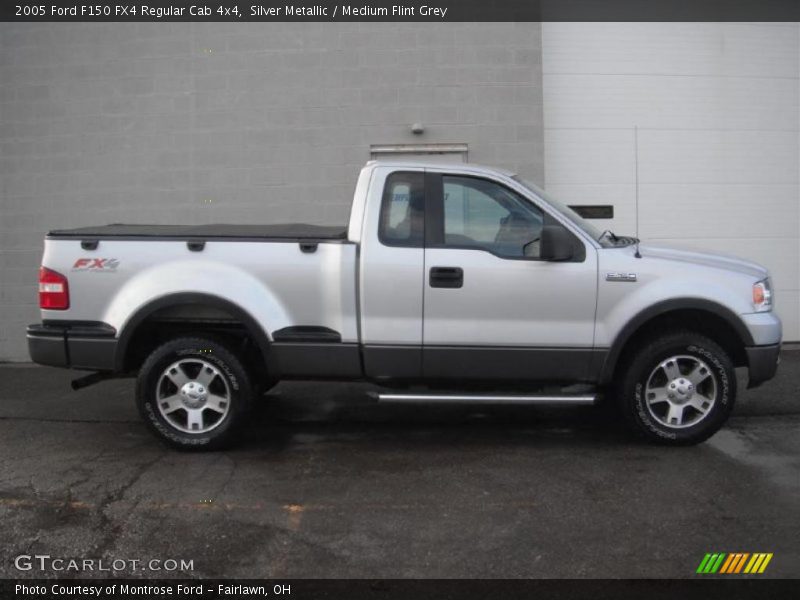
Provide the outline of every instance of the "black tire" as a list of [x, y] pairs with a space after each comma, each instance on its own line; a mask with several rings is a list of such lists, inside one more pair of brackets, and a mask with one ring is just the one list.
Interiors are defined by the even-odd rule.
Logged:
[[[628, 423], [635, 432], [654, 442], [669, 445], [693, 445], [705, 441], [721, 428], [732, 412], [736, 395], [736, 377], [733, 362], [720, 346], [705, 336], [686, 331], [662, 335], [642, 345], [626, 356], [626, 364], [620, 366], [620, 381], [615, 391], [618, 403]], [[694, 367], [705, 379], [699, 384], [689, 381], [688, 374]], [[665, 366], [674, 376], [676, 367], [681, 375], [671, 379]], [[673, 381], [679, 383], [676, 389], [671, 388]], [[670, 394], [669, 400], [660, 400]], [[674, 414], [681, 417], [670, 418]]]
[[[250, 377], [240, 358], [219, 341], [201, 337], [181, 337], [165, 343], [150, 354], [140, 369], [136, 386], [136, 400], [139, 411], [147, 426], [164, 442], [173, 448], [196, 451], [220, 449], [230, 445], [235, 439], [252, 405], [253, 388]], [[167, 374], [167, 369], [177, 364], [181, 375], [188, 375], [187, 383], [200, 378], [203, 369], [212, 374], [206, 392], [209, 404], [202, 398], [191, 398], [181, 395], [181, 390], [172, 380], [177, 370], [172, 369], [172, 376]], [[189, 423], [189, 407], [195, 415], [198, 408], [203, 415], [200, 423], [206, 427], [196, 433], [188, 430], [199, 423]], [[161, 402], [163, 409], [159, 407], [159, 398], [186, 405], [172, 410], [168, 416], [162, 413], [168, 408], [166, 403]], [[211, 398], [227, 400], [215, 403], [213, 409], [210, 402]], [[192, 407], [188, 402], [199, 403]]]

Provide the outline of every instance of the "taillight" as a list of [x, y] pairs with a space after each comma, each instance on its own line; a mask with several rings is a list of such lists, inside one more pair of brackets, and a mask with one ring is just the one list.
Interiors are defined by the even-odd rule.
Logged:
[[66, 277], [59, 273], [44, 267], [40, 267], [39, 276], [39, 301], [41, 309], [54, 310], [64, 310], [69, 308], [69, 297], [68, 282]]

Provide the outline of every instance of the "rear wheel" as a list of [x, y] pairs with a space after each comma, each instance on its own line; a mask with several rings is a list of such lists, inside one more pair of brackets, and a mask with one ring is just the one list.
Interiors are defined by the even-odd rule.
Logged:
[[192, 450], [208, 450], [221, 448], [231, 443], [242, 424], [252, 402], [253, 388], [248, 373], [239, 357], [220, 342], [202, 337], [188, 337], [173, 340], [157, 348], [144, 362], [137, 380], [136, 397], [138, 408], [147, 425], [162, 440], [173, 447]]
[[623, 373], [617, 388], [617, 398], [629, 423], [635, 431], [656, 442], [674, 445], [687, 445], [699, 443], [709, 438], [724, 424], [733, 409], [736, 393], [735, 371], [731, 359], [719, 345], [704, 336], [688, 332], [680, 332], [661, 336], [639, 348], [629, 356], [630, 365]]

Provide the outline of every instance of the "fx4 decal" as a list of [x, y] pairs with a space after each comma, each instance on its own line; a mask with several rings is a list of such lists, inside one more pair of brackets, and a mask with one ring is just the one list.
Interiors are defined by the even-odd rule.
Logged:
[[120, 263], [119, 259], [111, 258], [78, 258], [73, 265], [72, 271], [78, 271], [111, 272], [116, 270]]

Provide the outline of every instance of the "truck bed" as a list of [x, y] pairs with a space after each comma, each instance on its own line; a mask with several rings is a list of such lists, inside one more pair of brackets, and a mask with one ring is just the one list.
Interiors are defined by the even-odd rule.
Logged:
[[50, 231], [46, 236], [51, 239], [116, 239], [153, 240], [218, 239], [267, 241], [271, 240], [280, 241], [323, 241], [327, 240], [338, 241], [347, 239], [347, 228], [343, 226], [327, 226], [293, 223], [286, 224], [221, 224], [187, 225], [114, 224]]

